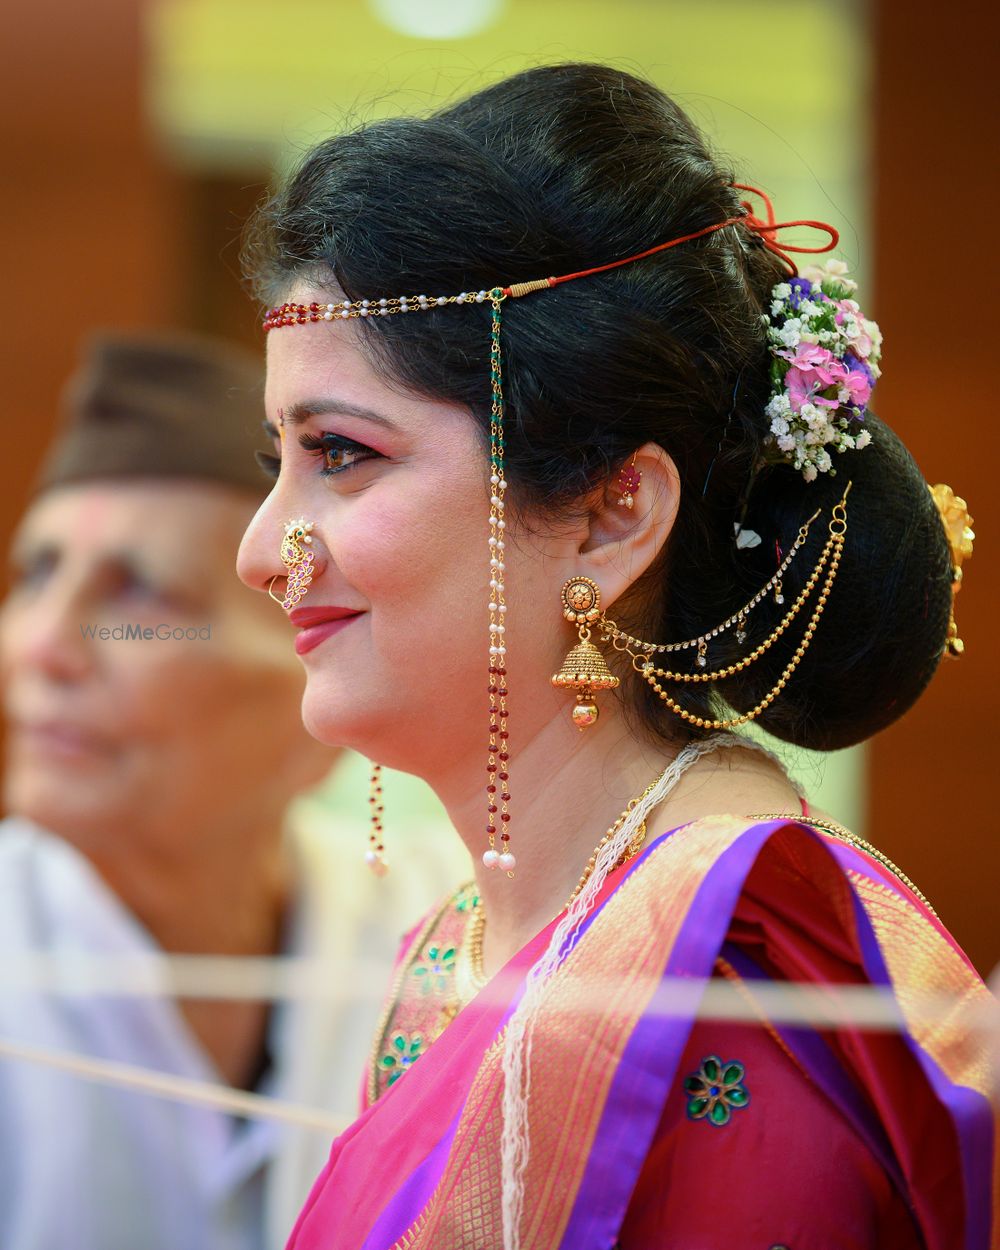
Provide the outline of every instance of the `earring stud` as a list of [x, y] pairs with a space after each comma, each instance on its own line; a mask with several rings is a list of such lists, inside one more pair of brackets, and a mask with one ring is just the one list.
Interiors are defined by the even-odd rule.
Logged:
[[630, 462], [620, 468], [618, 475], [618, 488], [620, 492], [620, 496], [617, 502], [619, 506], [632, 510], [634, 503], [634, 497], [641, 485], [642, 473], [635, 465], [636, 452]]

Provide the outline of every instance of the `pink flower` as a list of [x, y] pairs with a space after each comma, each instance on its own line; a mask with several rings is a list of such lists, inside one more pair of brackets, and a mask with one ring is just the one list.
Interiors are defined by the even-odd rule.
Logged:
[[787, 351], [776, 353], [781, 357], [791, 362], [793, 366], [799, 369], [810, 369], [835, 363], [835, 358], [829, 350], [813, 343], [803, 341], [798, 344], [794, 353]]
[[818, 392], [829, 384], [817, 369], [801, 368], [794, 365], [786, 373], [785, 382], [791, 407], [795, 413], [799, 413], [805, 402], [824, 402], [818, 399]]
[[810, 402], [820, 407], [834, 410], [843, 404], [864, 409], [871, 392], [871, 381], [865, 372], [852, 370], [824, 349], [806, 346], [812, 359], [821, 354], [825, 358], [822, 364], [805, 365], [794, 360], [786, 374], [785, 382], [793, 412], [800, 412], [804, 403]]
[[846, 371], [846, 376], [841, 380], [839, 397], [841, 402], [851, 406], [864, 409], [871, 394], [871, 384], [867, 376], [862, 371]]
[[800, 412], [803, 403], [810, 401], [825, 407], [837, 407], [840, 401], [821, 394], [827, 389], [840, 383], [847, 371], [832, 355], [828, 350], [811, 344], [800, 344], [791, 366], [786, 374], [785, 381], [793, 411]]

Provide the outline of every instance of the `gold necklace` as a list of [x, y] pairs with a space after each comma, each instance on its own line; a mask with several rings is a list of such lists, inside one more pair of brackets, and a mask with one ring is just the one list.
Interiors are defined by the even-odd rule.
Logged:
[[937, 913], [926, 897], [906, 874], [887, 856], [872, 844], [836, 822], [806, 817], [798, 813], [784, 812], [756, 814], [750, 818], [756, 820], [787, 819], [816, 828], [853, 847], [862, 850], [885, 867], [912, 892], [931, 914], [937, 917]]

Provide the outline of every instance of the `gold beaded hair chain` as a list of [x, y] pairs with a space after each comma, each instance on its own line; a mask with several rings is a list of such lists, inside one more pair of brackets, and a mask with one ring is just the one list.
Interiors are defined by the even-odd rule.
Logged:
[[[552, 680], [554, 686], [576, 692], [576, 703], [570, 715], [581, 731], [597, 723], [596, 695], [620, 684], [591, 640], [591, 627], [599, 630], [603, 640], [630, 657], [632, 666], [650, 685], [668, 709], [697, 728], [730, 729], [754, 720], [774, 701], [800, 663], [813, 638], [837, 574], [847, 531], [846, 501], [851, 488], [849, 481], [840, 500], [831, 510], [827, 541], [801, 591], [772, 632], [744, 657], [726, 666], [706, 671], [708, 642], [735, 625], [737, 643], [745, 641], [747, 618], [772, 590], [777, 604], [783, 604], [782, 579], [797, 552], [802, 548], [819, 511], [803, 524], [791, 550], [770, 580], [739, 610], [717, 626], [691, 639], [667, 644], [652, 643], [630, 635], [601, 611], [599, 587], [587, 577], [570, 578], [561, 589], [565, 617], [579, 629], [579, 639]], [[772, 688], [751, 710], [737, 715], [715, 718], [697, 715], [682, 706], [662, 685], [663, 681], [681, 684], [713, 683], [733, 677], [760, 659], [788, 629], [824, 578], [812, 612], [800, 642]], [[696, 649], [695, 671], [683, 672], [657, 666], [654, 655]]]

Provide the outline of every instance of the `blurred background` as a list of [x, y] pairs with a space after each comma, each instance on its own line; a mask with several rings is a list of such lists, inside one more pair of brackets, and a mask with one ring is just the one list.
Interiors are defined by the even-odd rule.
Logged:
[[[773, 193], [780, 218], [823, 217], [842, 230], [841, 253], [862, 283], [863, 305], [886, 332], [885, 371], [874, 406], [904, 437], [931, 482], [946, 481], [968, 500], [980, 536], [956, 612], [967, 655], [945, 665], [918, 707], [866, 749], [827, 761], [797, 760], [800, 776], [821, 807], [867, 835], [914, 879], [985, 974], [1000, 961], [1000, 927], [993, 895], [1000, 872], [992, 741], [999, 669], [989, 630], [997, 618], [997, 500], [987, 443], [996, 449], [990, 362], [990, 235], [978, 224], [992, 193], [985, 180], [995, 97], [989, 49], [997, 32], [996, 9], [964, 0], [942, 9], [921, 0], [410, 0], [37, 0], [10, 13], [0, 88], [6, 191], [0, 201], [6, 279], [4, 448], [0, 497], [0, 542], [6, 544], [55, 421], [58, 394], [85, 334], [96, 327], [184, 328], [230, 337], [260, 350], [259, 314], [240, 285], [238, 254], [242, 225], [269, 183], [316, 138], [375, 115], [430, 109], [528, 64], [570, 59], [604, 60], [647, 75], [680, 100], [744, 177]], [[363, 764], [312, 800], [308, 820], [352, 812], [364, 824]], [[404, 807], [432, 813], [431, 801], [408, 783]]]

